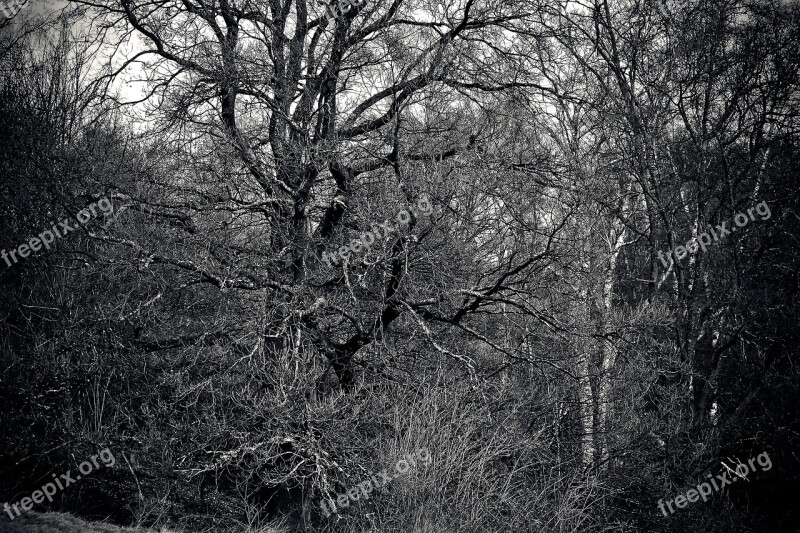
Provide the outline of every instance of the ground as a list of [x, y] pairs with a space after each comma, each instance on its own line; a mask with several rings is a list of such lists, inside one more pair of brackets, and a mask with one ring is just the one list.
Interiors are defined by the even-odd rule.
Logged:
[[140, 528], [124, 528], [101, 522], [87, 522], [66, 513], [42, 513], [28, 512], [13, 520], [9, 520], [7, 516], [0, 517], [0, 533], [117, 533], [156, 533], [151, 530], [147, 530]]

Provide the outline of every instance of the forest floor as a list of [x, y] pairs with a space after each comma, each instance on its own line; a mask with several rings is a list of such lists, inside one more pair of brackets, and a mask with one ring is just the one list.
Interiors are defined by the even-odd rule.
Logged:
[[[156, 533], [150, 529], [121, 527], [101, 522], [87, 522], [69, 514], [63, 513], [42, 513], [30, 512], [24, 514], [12, 521], [5, 516], [0, 517], [0, 533], [92, 533]], [[170, 533], [163, 529], [160, 533]]]

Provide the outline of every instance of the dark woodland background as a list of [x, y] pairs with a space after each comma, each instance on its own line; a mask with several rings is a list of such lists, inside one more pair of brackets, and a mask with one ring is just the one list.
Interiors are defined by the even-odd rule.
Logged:
[[[800, 532], [800, 355], [800, 128], [800, 6], [779, 1], [703, 0], [665, 6], [649, 1], [370, 0], [333, 21], [311, 0], [85, 0], [57, 6], [35, 3], [0, 28], [0, 249], [11, 250], [102, 197], [112, 199], [115, 214], [99, 218], [11, 267], [0, 261], [0, 501], [15, 502], [106, 446], [117, 460], [58, 494], [40, 513], [69, 512], [84, 519], [173, 531], [470, 532]], [[730, 464], [768, 452], [774, 466], [665, 518], [656, 502], [673, 498]], [[319, 505], [422, 447], [433, 457], [370, 498], [326, 518]], [[335, 267], [319, 259], [415, 203], [425, 194], [434, 213], [418, 218]], [[656, 256], [761, 203], [772, 212], [667, 268]]]

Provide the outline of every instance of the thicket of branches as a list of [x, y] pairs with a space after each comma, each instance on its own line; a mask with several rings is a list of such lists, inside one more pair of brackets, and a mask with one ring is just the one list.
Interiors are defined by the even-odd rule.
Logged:
[[[591, 3], [484, 0], [380, 0], [329, 20], [322, 5], [305, 0], [80, 0], [44, 19], [0, 27], [0, 249], [10, 250], [97, 200], [111, 198], [115, 210], [15, 265], [0, 264], [0, 473], [0, 499], [13, 501], [107, 445], [119, 460], [59, 495], [51, 508], [148, 526], [182, 527], [187, 531], [567, 531], [794, 531], [800, 520], [789, 499], [798, 486], [798, 333], [800, 165], [800, 13], [796, 3], [704, 0], [669, 13], [643, 0]], [[753, 457], [767, 450], [775, 468], [665, 519], [656, 505], [721, 470], [720, 459]], [[319, 505], [422, 447], [434, 460], [396, 480], [384, 491], [327, 519]], [[335, 266], [320, 259], [426, 197], [434, 208]], [[658, 256], [760, 204], [771, 212], [667, 267]]]

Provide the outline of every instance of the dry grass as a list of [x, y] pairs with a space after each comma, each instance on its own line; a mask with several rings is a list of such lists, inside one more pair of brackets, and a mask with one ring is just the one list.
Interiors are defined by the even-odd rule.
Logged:
[[125, 528], [101, 522], [87, 522], [66, 513], [45, 513], [27, 512], [12, 521], [5, 516], [0, 519], [0, 533], [135, 533], [171, 533], [166, 530], [157, 531], [138, 528]]

